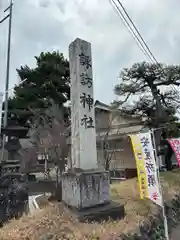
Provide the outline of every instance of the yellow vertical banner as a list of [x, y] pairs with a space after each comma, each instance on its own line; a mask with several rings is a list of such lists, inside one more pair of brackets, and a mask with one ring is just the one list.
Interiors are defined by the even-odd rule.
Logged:
[[147, 179], [145, 166], [145, 162], [143, 150], [141, 144], [140, 139], [138, 135], [130, 135], [132, 145], [134, 154], [135, 157], [137, 170], [138, 180], [140, 191], [140, 198], [143, 199], [148, 196], [148, 190]]

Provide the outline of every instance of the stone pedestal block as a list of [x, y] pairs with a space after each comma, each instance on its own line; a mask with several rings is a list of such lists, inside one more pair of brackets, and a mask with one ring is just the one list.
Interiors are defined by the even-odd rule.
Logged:
[[109, 172], [93, 171], [92, 172], [88, 171], [89, 172], [68, 172], [63, 174], [62, 181], [62, 201], [67, 205], [73, 208], [75, 208], [79, 210], [82, 209], [94, 207], [96, 206], [105, 204], [110, 202], [110, 196], [109, 192], [110, 188], [109, 179]]

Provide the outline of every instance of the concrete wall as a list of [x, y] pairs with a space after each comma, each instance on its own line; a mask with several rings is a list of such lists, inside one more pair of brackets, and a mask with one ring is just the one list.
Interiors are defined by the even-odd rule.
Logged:
[[113, 111], [106, 109], [108, 110], [97, 108], [95, 109], [96, 127], [96, 131], [99, 132], [97, 131], [104, 128], [108, 129], [106, 128], [113, 127], [111, 128], [116, 127], [120, 125], [129, 124], [129, 125], [133, 124], [137, 124], [141, 123], [141, 119], [138, 117], [131, 116], [127, 116], [123, 115], [120, 111]]
[[[128, 137], [123, 139], [118, 139], [116, 140], [118, 144], [117, 143], [118, 148], [111, 149], [113, 150], [109, 152], [110, 155], [112, 153], [111, 163], [110, 165], [110, 169], [135, 169], [136, 167], [135, 159], [134, 156], [130, 140]], [[104, 156], [103, 151], [100, 147], [97, 149], [98, 163], [99, 167], [102, 168], [104, 167]], [[113, 151], [113, 154], [112, 152]]]
[[127, 137], [128, 138], [124, 138], [121, 142], [120, 140], [120, 149], [116, 150], [112, 158], [112, 159], [111, 163], [112, 167], [120, 169], [126, 169], [126, 168], [130, 169], [134, 169], [136, 168], [136, 164], [134, 156], [130, 139]]
[[102, 143], [107, 132], [108, 132], [108, 136], [109, 146], [112, 151], [113, 151], [112, 158], [110, 166], [110, 169], [136, 169], [136, 165], [134, 156], [130, 139], [128, 136], [128, 134], [138, 133], [143, 127], [143, 126], [139, 118], [130, 117], [126, 117], [117, 112], [116, 113], [108, 111], [104, 111], [98, 110], [100, 111], [96, 111], [96, 119], [97, 125], [96, 129], [97, 137], [97, 146], [98, 146], [97, 150], [98, 166], [103, 169], [104, 165], [104, 156], [102, 148]]
[[95, 114], [96, 128], [96, 132], [100, 129], [108, 129], [110, 125], [110, 117], [109, 112], [104, 110], [96, 109]]
[[135, 123], [138, 124], [140, 123], [140, 119], [135, 117], [126, 116], [122, 116], [119, 112], [119, 115], [116, 111], [116, 113], [110, 112], [110, 116], [109, 117], [111, 122], [111, 126], [117, 126], [125, 124], [129, 124], [130, 125]]

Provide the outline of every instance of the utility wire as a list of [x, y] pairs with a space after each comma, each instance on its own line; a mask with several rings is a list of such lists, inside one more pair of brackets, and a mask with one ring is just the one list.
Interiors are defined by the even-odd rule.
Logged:
[[[159, 67], [163, 70], [161, 66], [152, 52], [148, 46], [146, 42], [142, 36], [140, 32], [134, 23], [134, 22], [130, 16], [129, 15], [126, 9], [120, 0], [117, 0], [120, 6], [128, 19], [134, 28], [137, 34], [140, 38], [144, 44], [144, 45], [146, 48], [148, 52], [151, 56], [156, 64], [160, 66]], [[171, 86], [170, 84], [169, 86], [172, 90], [172, 87], [174, 91], [180, 96], [180, 94], [174, 86], [174, 85]]]
[[[144, 39], [140, 33], [140, 32], [135, 25], [132, 19], [129, 15], [126, 9], [123, 5], [121, 1], [119, 0], [117, 0], [121, 8], [120, 10], [119, 6], [114, 2], [116, 1], [112, 0], [109, 2], [113, 5], [114, 4], [116, 7], [116, 12], [117, 10], [120, 15], [119, 15], [126, 23], [126, 28], [128, 25], [129, 29], [128, 28], [129, 32], [130, 30], [131, 36], [133, 32], [133, 37], [135, 37], [136, 42], [140, 43], [141, 47], [141, 51], [143, 48], [143, 52], [148, 59], [149, 60], [154, 63], [154, 62], [159, 65], [159, 66], [162, 70], [164, 72], [163, 68], [161, 66], [152, 52], [148, 46]], [[180, 98], [180, 93], [178, 91], [174, 86], [175, 85], [169, 85], [169, 87], [175, 91]], [[123, 14], [121, 10], [122, 9], [125, 15], [125, 16]], [[140, 42], [139, 38], [141, 39], [142, 43]], [[125, 18], [126, 15], [127, 19]], [[129, 22], [127, 20], [128, 18]], [[129, 23], [130, 21], [131, 25]], [[148, 55], [147, 53], [148, 51]], [[153, 62], [152, 60], [153, 58]], [[112, 3], [113, 1], [113, 4]]]
[[153, 58], [152, 60], [151, 56], [146, 49], [142, 43], [137, 36], [131, 25], [129, 23], [123, 14], [118, 6], [114, 0], [109, 0], [110, 4], [112, 5], [114, 9], [118, 14], [118, 15], [121, 19], [124, 25], [129, 31], [133, 38], [136, 42], [138, 46], [148, 60], [148, 61], [153, 62]]
[[[148, 46], [144, 39], [140, 33], [140, 32], [135, 25], [132, 19], [129, 15], [126, 9], [120, 0], [117, 0], [120, 6], [128, 19], [134, 28], [136, 32], [144, 44], [148, 52], [151, 56], [156, 64], [158, 64], [161, 69], [163, 70], [161, 66], [152, 52]], [[175, 92], [176, 90], [176, 92], [180, 97], [180, 94], [174, 86], [175, 85], [170, 86], [172, 85], [168, 86], [172, 89], [172, 87]]]
[[117, 0], [119, 4], [123, 10], [126, 16], [132, 25], [135, 30], [137, 34], [140, 38], [146, 48], [148, 52], [156, 63], [158, 64], [158, 63], [155, 57], [150, 49], [144, 39], [140, 33], [140, 32], [137, 28], [132, 19], [129, 15], [127, 11], [123, 5], [120, 0]]

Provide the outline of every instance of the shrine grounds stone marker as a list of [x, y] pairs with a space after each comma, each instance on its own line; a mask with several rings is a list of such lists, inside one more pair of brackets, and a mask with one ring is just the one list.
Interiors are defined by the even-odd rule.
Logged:
[[[113, 214], [117, 213], [117, 206], [110, 204], [110, 194], [109, 173], [106, 171], [102, 171], [98, 170], [97, 158], [96, 141], [95, 116], [93, 90], [92, 58], [91, 53], [91, 44], [78, 38], [70, 44], [69, 49], [70, 74], [71, 84], [71, 166], [73, 167], [63, 174], [62, 183], [62, 199], [65, 204], [74, 209], [79, 213], [81, 212], [84, 217], [90, 216], [94, 212], [95, 216], [97, 212], [106, 214], [107, 216], [109, 208]], [[118, 205], [118, 216], [124, 214], [124, 207]]]
[[91, 49], [91, 44], [77, 38], [69, 47], [70, 70], [71, 86], [71, 118], [72, 122], [71, 131], [72, 144], [71, 146], [72, 168], [79, 168], [85, 170], [93, 169], [97, 169], [97, 158], [96, 143], [95, 120], [93, 90], [92, 68]]

